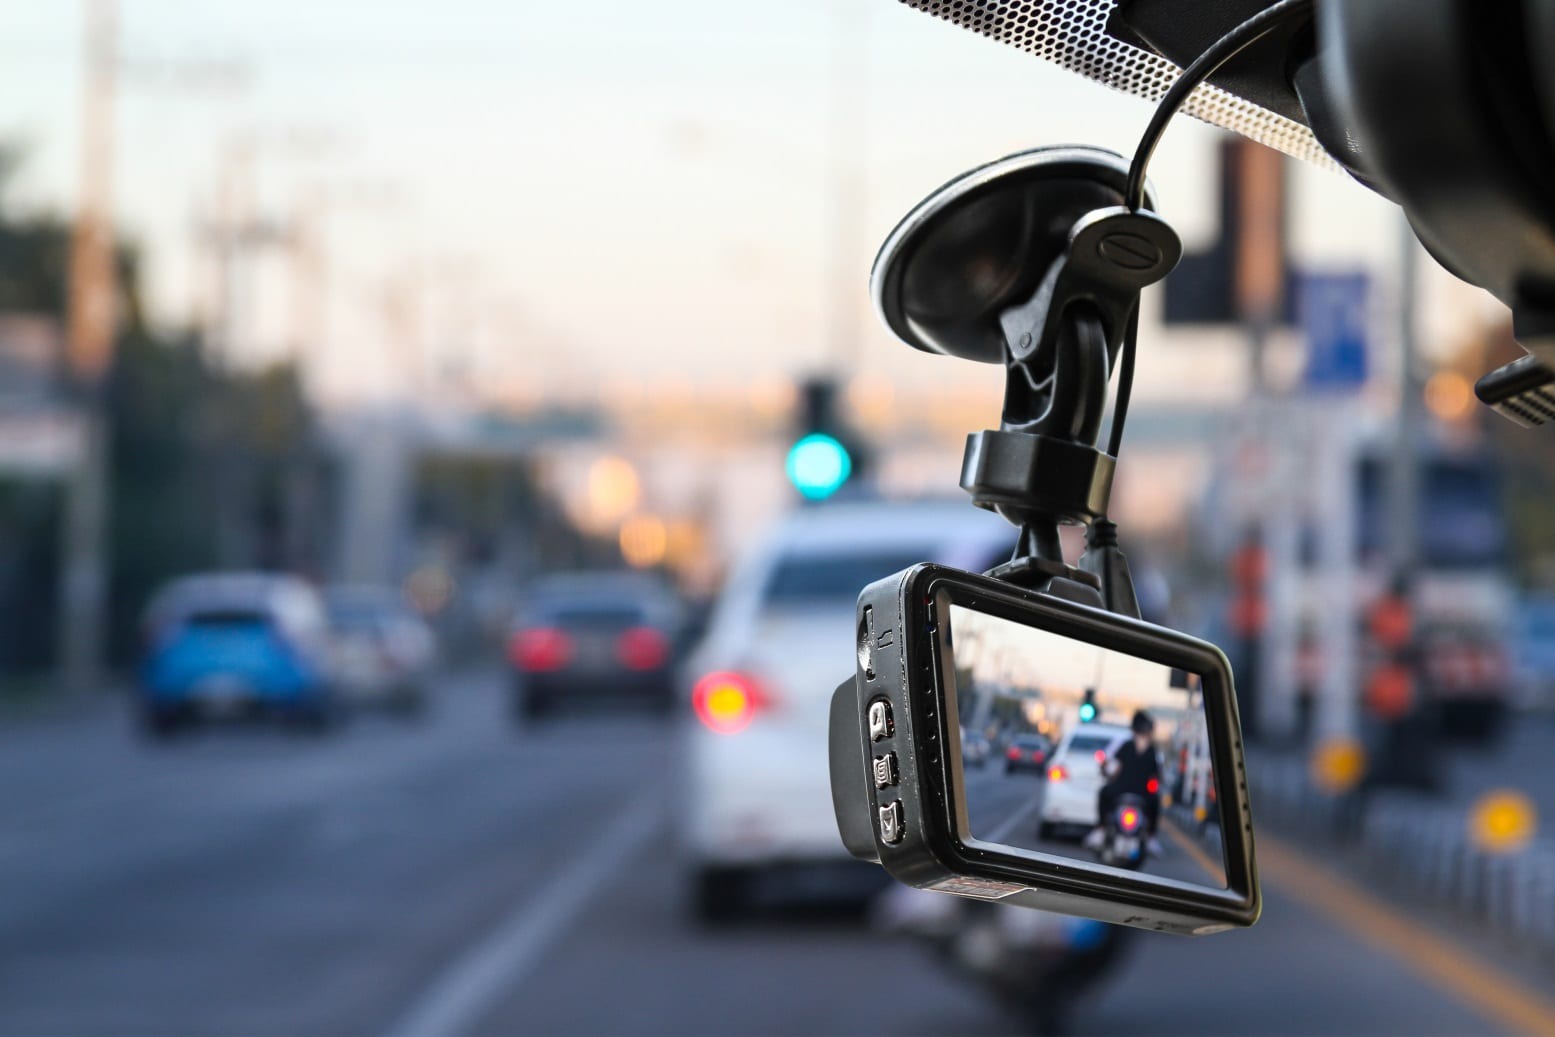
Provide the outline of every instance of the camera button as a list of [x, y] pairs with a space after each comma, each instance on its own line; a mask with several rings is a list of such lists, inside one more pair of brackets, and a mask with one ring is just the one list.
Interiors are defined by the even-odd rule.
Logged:
[[881, 840], [888, 844], [898, 843], [902, 838], [904, 833], [904, 825], [902, 804], [900, 800], [895, 800], [879, 809]]
[[869, 704], [868, 711], [868, 720], [870, 739], [874, 741], [879, 741], [891, 736], [895, 728], [889, 703], [883, 699], [876, 699]]
[[898, 784], [898, 772], [896, 754], [890, 751], [886, 755], [874, 758], [873, 763], [874, 780], [877, 789], [883, 789]]

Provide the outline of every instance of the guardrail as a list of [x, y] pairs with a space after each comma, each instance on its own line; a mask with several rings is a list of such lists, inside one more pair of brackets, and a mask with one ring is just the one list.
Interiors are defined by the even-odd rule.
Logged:
[[1249, 759], [1247, 767], [1255, 823], [1355, 851], [1361, 866], [1381, 882], [1448, 907], [1485, 924], [1492, 932], [1520, 946], [1555, 956], [1555, 839], [1537, 839], [1515, 852], [1491, 853], [1473, 844], [1465, 809], [1398, 792], [1374, 790], [1336, 795], [1319, 790], [1310, 782], [1304, 760], [1284, 757]]

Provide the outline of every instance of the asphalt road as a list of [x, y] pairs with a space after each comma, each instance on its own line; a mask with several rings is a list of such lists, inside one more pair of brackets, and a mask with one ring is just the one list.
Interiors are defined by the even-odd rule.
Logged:
[[1555, 713], [1547, 712], [1514, 714], [1500, 740], [1485, 745], [1461, 747], [1444, 762], [1450, 785], [1446, 796], [1451, 801], [1465, 806], [1489, 791], [1516, 790], [1529, 798], [1542, 822], [1545, 833], [1555, 830], [1555, 763]]
[[[987, 842], [1095, 862], [1097, 855], [1080, 844], [1084, 831], [1074, 830], [1047, 838], [1038, 837], [1038, 825], [1049, 783], [1031, 771], [1006, 772], [997, 762], [969, 771], [964, 785], [972, 834]], [[1189, 850], [1189, 836], [1174, 826], [1169, 819], [1163, 819], [1159, 841], [1161, 853], [1148, 857], [1144, 870], [1156, 875], [1186, 882], [1225, 888], [1224, 864], [1209, 858], [1207, 850]]]
[[[990, 1034], [1015, 1032], [1017, 1023], [911, 940], [871, 933], [857, 918], [781, 911], [711, 930], [686, 919], [674, 835], [674, 726], [620, 714], [567, 718], [531, 731], [511, 728], [496, 675], [444, 680], [424, 724], [369, 717], [328, 738], [261, 729], [201, 733], [165, 746], [142, 742], [117, 706], [0, 731], [0, 1034], [804, 1034]], [[1075, 1019], [1081, 1033], [1307, 1034], [1370, 1033], [1458, 1034], [1530, 1029], [1497, 1003], [1436, 985], [1427, 963], [1343, 896], [1298, 856], [1281, 854], [1267, 876], [1265, 917], [1255, 929], [1196, 941], [1139, 933], [1122, 967]]]

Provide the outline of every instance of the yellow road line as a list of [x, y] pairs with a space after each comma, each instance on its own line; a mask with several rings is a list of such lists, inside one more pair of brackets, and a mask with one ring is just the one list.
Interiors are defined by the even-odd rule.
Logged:
[[1555, 1037], [1555, 1004], [1498, 972], [1469, 953], [1455, 949], [1438, 936], [1377, 901], [1364, 890], [1283, 843], [1260, 834], [1257, 845], [1257, 859], [1262, 877], [1286, 894], [1320, 910], [1341, 927], [1390, 955], [1452, 994], [1462, 1002], [1515, 1032]]
[[1190, 836], [1183, 832], [1167, 818], [1161, 817], [1159, 826], [1177, 846], [1186, 852], [1189, 857], [1214, 879], [1221, 888], [1226, 887], [1227, 883], [1223, 868], [1201, 847]]

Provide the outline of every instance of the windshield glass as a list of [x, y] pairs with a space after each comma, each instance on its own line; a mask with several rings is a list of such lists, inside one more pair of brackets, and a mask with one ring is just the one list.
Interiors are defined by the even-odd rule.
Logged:
[[1076, 734], [1069, 743], [1068, 751], [1072, 753], [1090, 753], [1100, 750], [1106, 750], [1115, 739], [1106, 735], [1086, 734]]
[[[1116, 207], [1153, 104], [1191, 52], [1226, 21], [1275, 0], [13, 0], [0, 2], [0, 1037], [929, 1037], [930, 1034], [1245, 1034], [1274, 1037], [1555, 1033], [1555, 430], [1517, 428], [1480, 403], [1475, 384], [1522, 349], [1514, 332], [1555, 331], [1555, 277], [1529, 278], [1514, 321], [1410, 238], [1391, 182], [1374, 189], [1290, 157], [1317, 155], [1299, 119], [1369, 112], [1323, 59], [1344, 19], [1294, 23], [1240, 52], [1172, 119], [1148, 172], [1147, 212]], [[901, 672], [866, 676], [862, 703], [901, 688], [904, 675], [978, 689], [931, 718], [894, 699], [893, 729], [922, 739], [869, 745], [862, 785], [833, 797], [829, 708], [841, 688], [926, 629], [858, 615], [864, 586], [928, 561], [982, 574], [1040, 543], [1044, 558], [1003, 569], [1016, 598], [1044, 584], [1063, 608], [1133, 611], [1108, 532], [1067, 521], [1101, 510], [1113, 526], [1142, 622], [1211, 640], [1228, 659], [1246, 748], [1246, 771], [1209, 769], [1199, 738], [1171, 712], [1157, 717], [1156, 875], [1179, 874], [1243, 827], [1214, 813], [1247, 785], [1264, 919], [1246, 931], [1175, 940], [1113, 922], [1142, 920], [1126, 891], [1105, 923], [1021, 906], [1006, 882], [928, 888], [853, 856], [834, 805], [870, 797], [873, 832], [911, 781], [936, 817], [953, 818], [957, 759], [1001, 845], [1060, 849], [1072, 861], [1103, 816], [1095, 758], [1131, 740], [1128, 691], [1104, 671], [1051, 680], [1054, 661], [942, 637]], [[1555, 252], [1555, 0], [1312, 0], [1393, 27], [1413, 79], [1374, 116], [1382, 128], [1462, 124], [1514, 155], [1405, 148], [1419, 185], [1437, 184], [1431, 226], [1484, 229], [1484, 269]], [[1498, 176], [1536, 226], [1486, 217], [1472, 173]], [[1409, 85], [1474, 75], [1460, 107]], [[1413, 46], [1440, 17], [1463, 53]], [[1402, 474], [1420, 487], [1402, 518], [1392, 489]]]
[[270, 622], [270, 615], [262, 610], [226, 609], [193, 612], [184, 618], [183, 626], [193, 629], [239, 627], [264, 625]]
[[566, 626], [595, 627], [623, 627], [644, 623], [647, 617], [644, 609], [638, 605], [601, 602], [568, 602], [538, 606], [535, 611], [536, 619]]
[[888, 552], [859, 554], [797, 554], [784, 557], [774, 569], [764, 596], [768, 603], [775, 606], [819, 602], [854, 602], [864, 585], [931, 558], [930, 549], [926, 546], [922, 550], [902, 549]]

